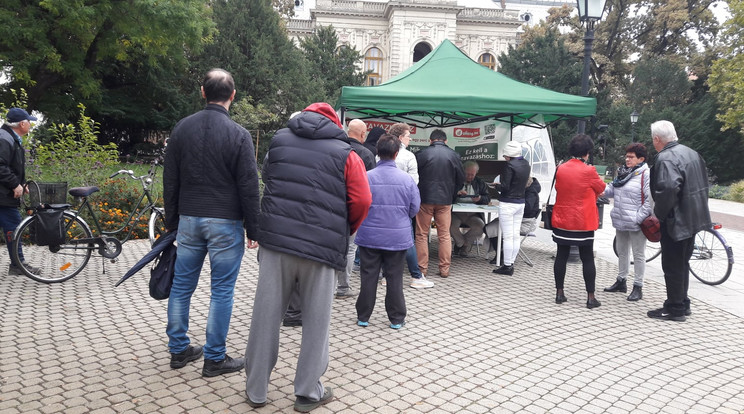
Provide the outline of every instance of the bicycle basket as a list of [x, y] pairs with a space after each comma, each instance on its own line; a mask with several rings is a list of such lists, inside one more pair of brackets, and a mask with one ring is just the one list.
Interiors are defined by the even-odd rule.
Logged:
[[63, 204], [67, 203], [67, 182], [29, 182], [28, 185], [30, 206], [37, 206], [43, 204]]

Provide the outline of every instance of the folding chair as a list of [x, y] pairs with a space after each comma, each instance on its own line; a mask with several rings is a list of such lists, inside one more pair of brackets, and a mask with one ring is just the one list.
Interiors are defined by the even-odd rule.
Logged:
[[530, 258], [523, 249], [524, 241], [529, 237], [535, 237], [535, 231], [538, 225], [538, 218], [523, 218], [520, 229], [520, 235], [522, 238], [520, 244], [520, 248], [518, 254], [518, 256], [529, 266], [533, 268], [534, 264]]

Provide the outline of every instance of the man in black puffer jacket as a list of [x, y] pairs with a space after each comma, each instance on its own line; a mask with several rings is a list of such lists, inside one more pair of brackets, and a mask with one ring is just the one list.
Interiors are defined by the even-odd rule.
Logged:
[[[232, 312], [234, 288], [246, 244], [245, 237], [249, 248], [257, 248], [257, 220], [259, 208], [258, 174], [253, 143], [249, 132], [229, 118], [228, 109], [235, 96], [235, 88], [232, 76], [224, 70], [214, 69], [208, 72], [203, 82], [202, 94], [207, 100], [206, 108], [180, 121], [172, 131], [166, 151], [164, 169], [164, 189], [166, 228], [170, 231], [178, 229], [175, 274], [168, 304], [168, 321], [167, 330], [172, 368], [180, 368], [204, 355], [205, 359], [202, 376], [209, 377], [241, 370], [244, 365], [244, 358], [234, 359], [226, 355], [226, 338]], [[206, 330], [206, 343], [204, 347], [190, 345], [188, 335], [190, 299], [197, 285], [206, 253], [210, 255], [211, 271], [211, 298]]]
[[419, 187], [421, 198], [421, 206], [416, 218], [417, 225], [415, 241], [420, 271], [426, 276], [429, 262], [428, 238], [432, 217], [436, 223], [439, 246], [439, 275], [445, 278], [449, 276], [452, 248], [450, 233], [452, 200], [456, 197], [457, 191], [462, 187], [465, 179], [462, 163], [458, 154], [446, 145], [446, 135], [444, 131], [437, 129], [430, 134], [430, 146], [420, 151], [416, 155], [419, 177]]

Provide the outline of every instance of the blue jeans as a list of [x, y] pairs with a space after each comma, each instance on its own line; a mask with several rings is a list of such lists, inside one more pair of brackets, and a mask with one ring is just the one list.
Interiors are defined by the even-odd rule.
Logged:
[[[4, 230], [6, 244], [12, 264], [11, 242], [13, 233], [21, 221], [21, 217], [17, 207], [10, 207], [4, 206], [0, 208], [0, 226]], [[19, 247], [19, 256], [22, 261], [24, 260], [22, 251]]]
[[191, 344], [188, 337], [190, 301], [198, 283], [205, 256], [209, 253], [211, 268], [211, 295], [210, 306], [206, 328], [206, 343], [204, 347], [204, 358], [218, 362], [225, 358], [226, 350], [226, 339], [232, 312], [234, 288], [245, 248], [244, 231], [241, 220], [234, 220], [204, 217], [180, 216], [177, 239], [178, 245], [174, 279], [168, 303], [168, 322], [166, 332], [169, 338], [169, 349], [171, 353], [181, 353]]
[[[410, 273], [412, 277], [417, 279], [422, 277], [422, 273], [419, 268], [416, 249], [415, 244], [406, 251], [405, 258]], [[412, 233], [415, 241], [414, 225], [412, 223]]]

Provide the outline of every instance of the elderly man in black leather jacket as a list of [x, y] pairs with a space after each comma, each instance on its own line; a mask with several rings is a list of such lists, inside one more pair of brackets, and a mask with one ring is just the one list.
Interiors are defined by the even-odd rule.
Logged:
[[654, 213], [661, 223], [661, 235], [662, 265], [666, 285], [667, 297], [663, 307], [648, 312], [649, 317], [662, 320], [685, 321], [687, 316], [691, 314], [690, 303], [687, 293], [689, 284], [689, 261], [692, 254], [694, 238], [697, 232], [711, 227], [711, 220], [708, 205], [708, 180], [705, 162], [697, 152], [677, 142], [677, 136], [673, 124], [668, 121], [657, 121], [651, 125], [653, 144], [658, 153], [651, 171], [651, 191], [655, 203]]

